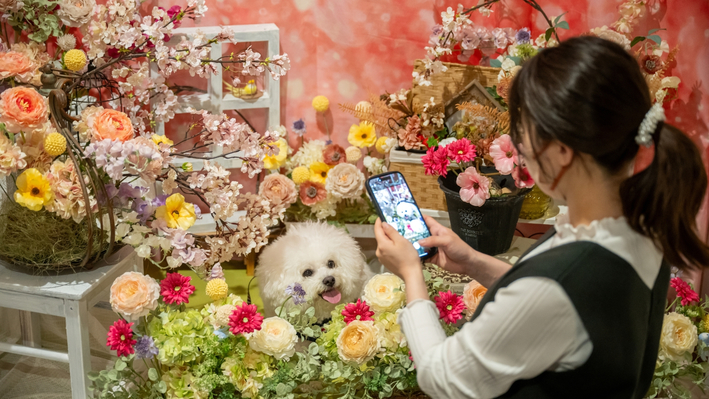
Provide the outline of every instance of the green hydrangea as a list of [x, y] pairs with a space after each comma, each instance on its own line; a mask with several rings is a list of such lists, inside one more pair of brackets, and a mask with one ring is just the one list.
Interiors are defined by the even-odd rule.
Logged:
[[223, 374], [229, 378], [231, 383], [241, 392], [243, 397], [257, 398], [259, 390], [263, 385], [264, 380], [273, 376], [275, 372], [275, 364], [273, 358], [265, 354], [248, 349], [243, 356], [232, 356], [225, 359], [221, 366]]
[[200, 355], [199, 347], [203, 345], [206, 337], [213, 335], [212, 327], [205, 323], [202, 315], [196, 310], [179, 311], [167, 310], [151, 320], [148, 326], [148, 334], [152, 336], [159, 351], [158, 358], [162, 364], [170, 366], [175, 365], [179, 366], [197, 359]]
[[167, 399], [207, 399], [209, 395], [209, 392], [197, 389], [194, 383], [194, 375], [185, 367], [174, 367], [163, 373], [162, 379], [167, 385], [167, 390], [166, 395]]
[[520, 44], [516, 46], [516, 52], [519, 57], [523, 59], [527, 59], [532, 57], [536, 55], [539, 51], [531, 45], [531, 44], [526, 43], [528, 44]]

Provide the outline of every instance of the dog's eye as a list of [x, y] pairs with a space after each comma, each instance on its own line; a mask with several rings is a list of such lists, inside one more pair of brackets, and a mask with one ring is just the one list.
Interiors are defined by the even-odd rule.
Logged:
[[336, 265], [334, 261], [332, 260], [328, 260], [328, 268], [332, 268], [331, 269], [335, 267]]
[[304, 276], [302, 277], [309, 277], [313, 275], [313, 271], [310, 269], [308, 269], [304, 271], [302, 275]]

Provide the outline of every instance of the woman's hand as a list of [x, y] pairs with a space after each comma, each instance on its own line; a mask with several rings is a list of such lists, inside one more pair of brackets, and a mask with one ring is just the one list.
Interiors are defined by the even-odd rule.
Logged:
[[377, 246], [376, 255], [381, 263], [389, 270], [401, 278], [405, 281], [414, 274], [422, 275], [422, 268], [419, 256], [417, 251], [409, 241], [401, 235], [398, 231], [388, 224], [383, 222], [378, 218], [374, 227], [375, 237], [377, 241]]
[[437, 247], [438, 251], [429, 261], [450, 272], [469, 275], [472, 265], [476, 259], [477, 252], [473, 249], [451, 230], [441, 225], [434, 218], [427, 216], [423, 216], [432, 236], [418, 241], [419, 244], [424, 247]]

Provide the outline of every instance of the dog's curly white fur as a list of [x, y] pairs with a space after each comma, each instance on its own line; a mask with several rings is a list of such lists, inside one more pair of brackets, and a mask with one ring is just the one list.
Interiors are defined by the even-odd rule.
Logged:
[[277, 307], [281, 306], [289, 295], [285, 293], [287, 287], [298, 283], [302, 286], [315, 309], [315, 316], [321, 321], [329, 318], [332, 310], [340, 303], [353, 302], [359, 297], [366, 282], [373, 274], [368, 266], [357, 242], [342, 229], [323, 223], [305, 223], [291, 226], [286, 234], [266, 247], [260, 257], [255, 273], [258, 280], [266, 316], [273, 316]]

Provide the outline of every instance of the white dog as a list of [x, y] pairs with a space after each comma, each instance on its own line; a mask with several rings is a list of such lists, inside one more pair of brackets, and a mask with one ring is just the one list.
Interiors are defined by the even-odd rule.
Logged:
[[323, 223], [306, 223], [290, 227], [287, 233], [266, 247], [260, 257], [255, 273], [259, 283], [266, 317], [275, 316], [275, 310], [291, 295], [286, 293], [286, 289], [296, 283], [300, 284], [306, 293], [306, 297], [315, 308], [315, 316], [321, 321], [330, 318], [330, 313], [338, 304], [355, 301], [360, 295], [365, 284], [373, 274], [368, 266], [357, 242], [342, 229]]

